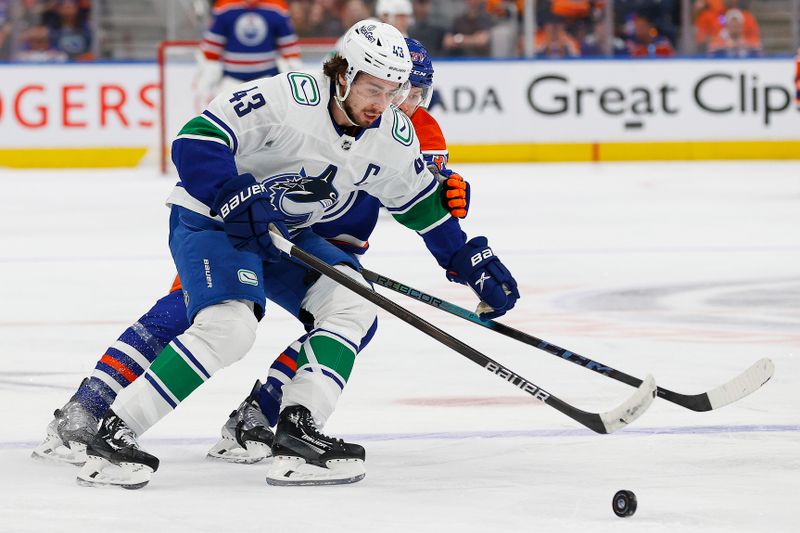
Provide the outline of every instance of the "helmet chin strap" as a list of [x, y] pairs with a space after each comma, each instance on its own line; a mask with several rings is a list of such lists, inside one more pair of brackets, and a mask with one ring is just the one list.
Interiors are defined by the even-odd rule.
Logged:
[[334, 100], [337, 106], [342, 112], [348, 121], [352, 126], [361, 127], [356, 123], [345, 109], [343, 105], [344, 100], [348, 97], [351, 88], [351, 84], [349, 80], [346, 81], [345, 91], [343, 96], [339, 97], [339, 85], [337, 79], [336, 83]]

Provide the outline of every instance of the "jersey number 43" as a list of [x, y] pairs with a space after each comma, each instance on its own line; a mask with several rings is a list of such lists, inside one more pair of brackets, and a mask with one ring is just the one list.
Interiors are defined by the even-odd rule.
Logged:
[[250, 94], [250, 92], [256, 90], [258, 87], [253, 87], [245, 90], [234, 92], [232, 98], [228, 101], [234, 104], [233, 108], [239, 118], [243, 117], [253, 110], [261, 107], [266, 104], [264, 96], [261, 93], [257, 92]]

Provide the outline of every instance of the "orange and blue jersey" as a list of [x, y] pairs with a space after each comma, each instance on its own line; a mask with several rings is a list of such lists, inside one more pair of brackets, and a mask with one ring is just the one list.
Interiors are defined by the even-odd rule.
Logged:
[[214, 6], [212, 22], [201, 43], [201, 49], [207, 59], [221, 61], [224, 75], [245, 81], [263, 77], [273, 76], [278, 73], [277, 62], [278, 56], [288, 59], [299, 59], [300, 53], [297, 36], [290, 18], [286, 3], [282, 0], [260, 0], [256, 2], [247, 2], [239, 0], [217, 0]]
[[795, 76], [796, 94], [796, 104], [800, 109], [800, 49], [798, 52], [796, 59], [796, 72]]
[[436, 165], [439, 171], [445, 170], [447, 164], [449, 155], [445, 138], [437, 121], [432, 117], [428, 111], [420, 107], [412, 115], [411, 120], [420, 142], [420, 149], [427, 166]]
[[177, 278], [170, 293], [160, 299], [143, 315], [123, 332], [120, 336], [105, 352], [99, 360], [91, 377], [82, 384], [76, 394], [76, 398], [95, 416], [101, 417], [113, 402], [120, 390], [136, 380], [171, 340], [185, 331], [189, 326], [183, 294], [180, 290], [179, 282]]

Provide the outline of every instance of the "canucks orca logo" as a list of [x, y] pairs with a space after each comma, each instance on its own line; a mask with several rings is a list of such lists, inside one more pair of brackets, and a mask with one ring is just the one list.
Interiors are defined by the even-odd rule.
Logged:
[[286, 223], [290, 226], [300, 226], [309, 225], [321, 217], [324, 211], [334, 205], [338, 199], [338, 192], [332, 183], [336, 175], [337, 167], [330, 165], [317, 176], [308, 176], [303, 168], [297, 173], [290, 173], [282, 174], [268, 178], [263, 182], [264, 188], [270, 192], [270, 201], [274, 207], [285, 215]]

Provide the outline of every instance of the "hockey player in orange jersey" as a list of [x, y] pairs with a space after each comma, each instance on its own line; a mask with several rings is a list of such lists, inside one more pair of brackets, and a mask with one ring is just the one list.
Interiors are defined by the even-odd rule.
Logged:
[[432, 97], [433, 67], [427, 50], [417, 39], [405, 38], [412, 57], [413, 68], [409, 79], [412, 86], [408, 95], [399, 108], [410, 117], [420, 142], [421, 152], [428, 166], [444, 185], [451, 215], [460, 218], [466, 217], [469, 200], [469, 186], [460, 175], [447, 168], [448, 152], [445, 138], [437, 121], [426, 111]]

